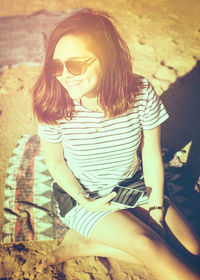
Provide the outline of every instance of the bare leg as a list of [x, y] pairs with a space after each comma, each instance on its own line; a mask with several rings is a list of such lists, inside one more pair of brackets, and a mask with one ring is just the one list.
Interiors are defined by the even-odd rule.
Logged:
[[38, 270], [42, 272], [46, 267], [60, 263], [76, 257], [93, 256], [105, 257], [110, 258], [114, 258], [118, 260], [132, 263], [136, 264], [141, 263], [137, 259], [127, 253], [115, 248], [110, 247], [98, 242], [87, 239], [75, 231], [70, 229], [66, 234], [59, 247], [44, 259]]
[[130, 255], [137, 258], [148, 267], [159, 280], [180, 280], [178, 279], [187, 280], [200, 280], [200, 275], [193, 271], [188, 265], [184, 264], [166, 244], [160, 236], [147, 226], [135, 217], [129, 213], [124, 211], [118, 211], [110, 214], [102, 219], [93, 230], [90, 236], [93, 240], [124, 251]]
[[198, 256], [200, 255], [200, 242], [199, 238], [196, 233], [191, 226], [186, 220], [182, 214], [176, 207], [169, 199], [165, 199], [165, 206], [166, 210], [165, 221], [168, 232], [168, 235], [175, 240], [175, 239], [187, 250], [192, 254]]
[[[195, 256], [200, 256], [200, 240], [198, 236], [187, 220], [185, 218], [183, 215], [176, 207], [168, 198], [165, 198], [164, 205], [165, 203], [165, 218], [164, 216], [166, 234], [169, 239], [171, 239], [174, 244], [173, 245], [177, 246], [179, 242], [188, 252], [189, 252]], [[148, 205], [146, 204], [136, 208], [132, 210], [133, 215], [134, 215], [142, 221], [147, 224], [149, 223], [149, 217], [147, 209], [148, 209]]]
[[[134, 257], [127, 253], [123, 251], [103, 244], [95, 241], [89, 240], [83, 237], [79, 234], [72, 230], [69, 230], [59, 248], [50, 254], [46, 260], [46, 264], [45, 266], [66, 261], [71, 258], [74, 258], [80, 256], [98, 256], [114, 258], [128, 262], [134, 263], [138, 262]], [[185, 221], [184, 217], [178, 212], [175, 206], [167, 199], [165, 205], [166, 209], [166, 221], [168, 228], [171, 228], [171, 231], [176, 237], [189, 251], [195, 255], [199, 255], [199, 242], [198, 238], [194, 232], [190, 227]], [[148, 213], [145, 209], [148, 209], [147, 204], [142, 207], [135, 208], [133, 212], [137, 217], [147, 223], [149, 218]]]

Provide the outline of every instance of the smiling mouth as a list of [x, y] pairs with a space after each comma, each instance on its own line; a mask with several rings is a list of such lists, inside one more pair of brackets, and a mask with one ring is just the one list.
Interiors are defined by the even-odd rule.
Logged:
[[83, 81], [78, 81], [70, 82], [67, 81], [67, 85], [70, 87], [77, 86]]

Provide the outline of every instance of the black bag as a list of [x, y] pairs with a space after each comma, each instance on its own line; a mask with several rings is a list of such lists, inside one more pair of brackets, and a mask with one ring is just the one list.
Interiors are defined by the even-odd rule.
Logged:
[[76, 201], [67, 193], [55, 182], [53, 182], [53, 195], [57, 202], [59, 207], [60, 212], [60, 216], [63, 217], [76, 205]]

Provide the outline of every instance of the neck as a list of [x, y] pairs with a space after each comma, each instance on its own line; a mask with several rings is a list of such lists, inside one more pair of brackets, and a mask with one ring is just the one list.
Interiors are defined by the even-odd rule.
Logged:
[[93, 98], [89, 98], [85, 96], [80, 99], [80, 104], [88, 109], [92, 110], [93, 111], [99, 112], [103, 112], [103, 110], [99, 104], [98, 103], [98, 96], [92, 97]]

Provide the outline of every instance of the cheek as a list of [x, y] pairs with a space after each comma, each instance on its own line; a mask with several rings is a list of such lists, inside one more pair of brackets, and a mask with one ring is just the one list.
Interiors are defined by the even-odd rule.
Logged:
[[68, 89], [67, 83], [63, 81], [61, 77], [56, 77], [57, 80], [67, 91]]
[[61, 79], [59, 76], [55, 78], [57, 79], [56, 80], [60, 83], [62, 84]]
[[98, 66], [94, 68], [91, 74], [92, 75], [88, 75], [90, 76], [92, 81], [97, 84], [98, 82], [99, 84], [99, 80], [100, 81], [102, 76], [102, 72], [99, 65]]
[[88, 89], [93, 89], [97, 87], [99, 80], [99, 78], [97, 74], [96, 73], [94, 74], [89, 76], [88, 79], [87, 79], [85, 84]]
[[102, 79], [103, 75], [103, 72], [101, 67], [100, 66], [99, 64], [98, 67], [96, 69], [96, 78], [98, 85]]

